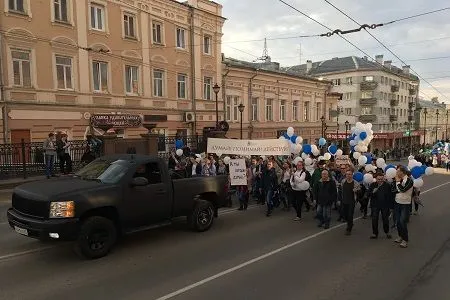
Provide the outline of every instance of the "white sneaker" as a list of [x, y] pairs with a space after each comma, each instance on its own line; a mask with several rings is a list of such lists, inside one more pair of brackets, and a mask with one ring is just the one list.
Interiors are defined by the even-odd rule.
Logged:
[[295, 216], [294, 221], [300, 221], [302, 219], [298, 217], [296, 217]]
[[403, 248], [407, 248], [408, 247], [408, 243], [406, 241], [402, 241], [400, 244], [400, 247]]
[[402, 238], [399, 237], [394, 240], [395, 243], [399, 243], [399, 244], [403, 242]]

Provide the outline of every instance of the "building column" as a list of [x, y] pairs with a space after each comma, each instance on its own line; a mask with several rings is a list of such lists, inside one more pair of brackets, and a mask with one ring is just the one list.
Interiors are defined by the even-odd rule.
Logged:
[[143, 60], [142, 69], [142, 83], [143, 87], [142, 90], [144, 97], [149, 98], [152, 96], [151, 72], [150, 63], [151, 65], [150, 58], [150, 51], [149, 47], [150, 47], [149, 39], [150, 33], [148, 29], [150, 25], [149, 22], [149, 14], [143, 11], [141, 14], [141, 33], [142, 55], [142, 62]]
[[81, 47], [88, 48], [87, 33], [88, 35], [88, 24], [86, 20], [89, 20], [88, 15], [88, 10], [87, 1], [74, 1], [74, 8], [76, 12], [77, 24], [77, 34], [78, 44], [80, 47], [78, 51], [78, 81], [80, 94], [78, 96], [78, 101], [83, 104], [87, 104], [91, 103], [90, 98], [87, 94], [91, 93], [90, 83], [90, 79], [89, 54], [87, 50], [81, 48]]

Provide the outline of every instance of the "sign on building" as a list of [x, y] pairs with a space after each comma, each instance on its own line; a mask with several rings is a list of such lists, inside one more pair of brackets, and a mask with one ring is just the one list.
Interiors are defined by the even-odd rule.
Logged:
[[142, 126], [142, 119], [140, 115], [122, 114], [96, 114], [91, 116], [91, 125], [95, 127], [101, 127], [122, 128], [136, 128]]
[[232, 187], [233, 186], [247, 185], [247, 171], [246, 166], [245, 159], [231, 159], [229, 163], [230, 179]]

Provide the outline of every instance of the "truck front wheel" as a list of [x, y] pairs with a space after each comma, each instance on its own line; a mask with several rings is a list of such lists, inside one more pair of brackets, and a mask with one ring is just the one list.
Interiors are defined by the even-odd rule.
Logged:
[[188, 222], [191, 228], [199, 232], [203, 232], [209, 230], [213, 224], [214, 218], [214, 207], [212, 203], [208, 201], [204, 200], [199, 200], [196, 205], [192, 213], [188, 218]]
[[117, 231], [113, 222], [107, 218], [98, 216], [94, 216], [88, 218], [82, 222], [75, 247], [76, 252], [86, 259], [96, 259], [107, 255], [115, 244], [117, 237]]

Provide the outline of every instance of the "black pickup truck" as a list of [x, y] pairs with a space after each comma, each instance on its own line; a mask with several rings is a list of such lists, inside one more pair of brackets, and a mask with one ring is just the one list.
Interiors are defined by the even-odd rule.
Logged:
[[108, 254], [111, 249], [122, 234], [139, 231], [168, 224], [175, 218], [186, 216], [190, 227], [197, 231], [206, 231], [211, 227], [220, 207], [225, 205], [225, 187], [229, 178], [225, 176], [182, 178], [175, 173], [170, 173], [165, 161], [157, 157], [130, 154], [101, 157], [90, 163], [73, 176], [24, 184], [14, 189], [12, 197], [12, 207], [7, 211], [8, 222], [17, 233], [44, 241], [53, 240], [75, 241], [75, 248], [78, 254], [90, 259], [100, 258]]

